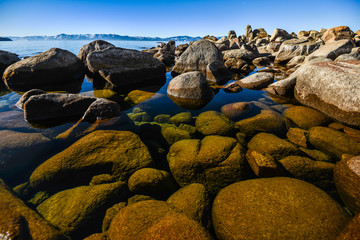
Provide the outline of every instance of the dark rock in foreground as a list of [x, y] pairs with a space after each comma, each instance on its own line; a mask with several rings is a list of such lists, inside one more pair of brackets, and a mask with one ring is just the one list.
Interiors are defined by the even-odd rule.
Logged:
[[12, 64], [20, 60], [16, 54], [9, 52], [0, 50], [0, 82], [2, 82], [2, 76], [6, 68]]
[[159, 60], [153, 57], [151, 54], [142, 52], [135, 50], [114, 47], [92, 52], [87, 57], [86, 62], [89, 69], [93, 74], [100, 76], [108, 82], [117, 87], [121, 87], [142, 84], [149, 84], [165, 79], [166, 68], [164, 64]]
[[57, 48], [54, 48], [42, 53], [17, 62], [9, 66], [4, 72], [3, 79], [9, 89], [15, 91], [27, 91], [36, 88], [44, 90], [51, 90], [75, 92], [80, 91], [82, 83], [84, 79], [85, 69], [80, 59], [78, 59], [75, 55], [68, 51]]
[[295, 89], [295, 96], [298, 101], [303, 104], [312, 107], [341, 122], [354, 126], [360, 126], [360, 90], [358, 86], [360, 79], [360, 61], [335, 61], [333, 62], [322, 62], [309, 64], [297, 71], [297, 77]]

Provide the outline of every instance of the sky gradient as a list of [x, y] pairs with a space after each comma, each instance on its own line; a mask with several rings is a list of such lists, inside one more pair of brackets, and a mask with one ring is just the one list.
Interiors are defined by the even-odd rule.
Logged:
[[353, 31], [360, 30], [360, 0], [344, 0], [340, 1], [324, 0], [283, 1], [245, 0], [232, 1], [196, 0], [169, 1], [161, 0], [150, 1], [140, 0], [125, 1], [105, 0], [100, 1], [88, 0], [78, 0], [74, 1], [66, 0], [0, 0], [0, 36], [23, 36], [68, 34], [105, 33], [134, 36], [165, 37], [184, 35], [193, 36], [203, 36], [207, 35], [222, 36], [227, 35], [229, 30], [234, 30], [239, 34], [244, 34], [246, 25], [250, 24], [253, 29], [263, 27], [270, 35], [275, 28], [282, 28], [289, 32], [334, 27], [344, 25], [349, 26]]

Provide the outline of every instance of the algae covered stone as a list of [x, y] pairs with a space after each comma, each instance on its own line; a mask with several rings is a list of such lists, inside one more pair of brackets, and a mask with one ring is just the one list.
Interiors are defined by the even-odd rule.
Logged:
[[340, 160], [335, 166], [334, 171], [334, 179], [335, 185], [340, 196], [343, 201], [348, 208], [355, 214], [360, 213], [360, 194], [359, 190], [360, 182], [360, 156], [359, 156], [348, 159]]
[[101, 222], [105, 214], [106, 209], [118, 201], [127, 198], [128, 192], [125, 182], [116, 182], [116, 183], [88, 186], [82, 186], [75, 188], [62, 191], [52, 196], [46, 200], [37, 207], [37, 211], [47, 220], [55, 226], [59, 228], [62, 232], [76, 238], [84, 237], [101, 230]]
[[100, 130], [91, 133], [82, 138], [66, 149], [52, 157], [36, 168], [30, 178], [30, 183], [33, 188], [38, 189], [49, 189], [53, 191], [56, 189], [65, 189], [74, 186], [88, 184], [93, 176], [105, 173], [110, 173], [120, 180], [127, 180], [128, 177], [137, 170], [142, 168], [151, 166], [153, 162], [150, 153], [145, 145], [136, 134], [126, 131], [104, 130]]
[[279, 176], [283, 175], [282, 172], [274, 159], [268, 154], [262, 154], [254, 150], [249, 150], [246, 154], [247, 161], [254, 172], [258, 177], [268, 177]]
[[108, 234], [110, 240], [121, 239], [143, 240], [144, 239], [188, 239], [205, 240], [212, 239], [208, 232], [197, 222], [174, 210], [168, 203], [161, 201], [150, 200], [148, 201], [143, 201], [129, 206], [119, 211], [111, 223]]
[[36, 212], [28, 207], [25, 203], [18, 198], [16, 196], [5, 184], [0, 178], [0, 210], [1, 214], [0, 223], [0, 238], [5, 239], [29, 239], [46, 240], [50, 239], [55, 240], [69, 240], [70, 238], [60, 232], [54, 227], [51, 225]]
[[284, 131], [285, 127], [284, 119], [283, 119], [282, 115], [273, 111], [269, 110], [262, 110], [261, 113], [253, 117], [241, 120], [237, 122], [236, 122], [235, 126], [243, 133], [250, 137], [260, 132], [267, 132], [276, 134], [280, 134]]
[[324, 152], [329, 154], [335, 158], [340, 159], [342, 154], [360, 155], [360, 143], [351, 138], [344, 133], [330, 128], [324, 127], [314, 127], [309, 129], [309, 142], [316, 148]]
[[291, 178], [280, 177], [249, 180], [235, 183], [221, 190], [214, 200], [212, 212], [213, 223], [216, 235], [220, 240], [237, 239], [322, 239], [326, 240], [334, 238], [348, 221], [349, 217], [339, 204], [323, 191], [312, 185], [303, 181]]
[[216, 135], [227, 136], [233, 134], [234, 128], [233, 123], [223, 114], [219, 112], [213, 111], [208, 111], [200, 114], [197, 118], [195, 124], [198, 131], [204, 135]]
[[209, 192], [213, 194], [222, 188], [234, 182], [246, 179], [251, 175], [251, 170], [245, 158], [245, 149], [238, 144], [235, 138], [219, 136], [207, 136], [201, 141], [197, 139], [187, 140], [182, 140], [172, 145], [167, 156], [171, 172], [178, 184], [183, 187], [193, 183], [199, 183], [203, 184], [208, 188]]
[[189, 112], [183, 112], [175, 115], [169, 119], [171, 123], [176, 124], [174, 125], [179, 126], [181, 123], [190, 124], [193, 122], [193, 118], [191, 113]]
[[131, 175], [128, 181], [128, 185], [130, 192], [134, 193], [141, 194], [158, 197], [162, 198], [163, 196], [168, 197], [172, 193], [177, 190], [178, 186], [171, 174], [165, 171], [152, 168], [142, 168]]
[[288, 109], [287, 109], [285, 113], [285, 117], [287, 118], [287, 123], [289, 127], [298, 127], [306, 130], [312, 127], [317, 126], [321, 126], [329, 124], [332, 120], [324, 114], [314, 109], [308, 107], [300, 106], [295, 106]]
[[290, 128], [287, 133], [286, 135], [289, 140], [293, 143], [297, 145], [302, 147], [307, 148], [307, 139], [308, 133], [306, 130], [299, 128]]
[[351, 220], [345, 227], [337, 237], [336, 240], [359, 240], [360, 238], [360, 227], [359, 229], [360, 223], [360, 213], [359, 213], [351, 219]]
[[248, 149], [250, 150], [254, 150], [260, 153], [264, 154], [268, 154], [272, 156], [275, 160], [278, 160], [285, 157], [293, 155], [298, 155], [299, 151], [297, 147], [293, 144], [272, 134], [268, 133], [259, 133], [253, 137], [249, 142], [248, 145]]
[[173, 206], [178, 211], [190, 218], [202, 224], [205, 228], [209, 228], [211, 224], [211, 213], [210, 215], [211, 204], [210, 197], [204, 185], [198, 183], [194, 183], [180, 189], [174, 193], [167, 199], [167, 203]]
[[161, 133], [165, 141], [168, 145], [171, 145], [178, 141], [185, 139], [191, 139], [192, 137], [190, 133], [188, 131], [175, 126], [176, 125], [170, 124], [162, 124], [161, 127]]

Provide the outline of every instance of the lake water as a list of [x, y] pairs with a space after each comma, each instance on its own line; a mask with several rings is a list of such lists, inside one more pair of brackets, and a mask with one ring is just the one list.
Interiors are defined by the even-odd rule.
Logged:
[[[157, 86], [150, 91], [134, 89], [124, 95], [124, 93], [117, 93], [110, 90], [94, 89], [93, 83], [88, 81], [85, 77], [80, 94], [99, 97], [105, 97], [115, 101], [119, 99], [123, 100], [130, 96], [132, 104], [122, 107], [122, 111], [128, 114], [134, 110], [140, 108], [153, 118], [157, 115], [162, 114], [174, 115], [181, 112], [191, 112], [195, 117], [202, 112], [212, 110], [221, 112], [221, 107], [228, 103], [239, 102], [255, 102], [257, 107], [253, 108], [253, 111], [246, 115], [247, 117], [255, 115], [259, 113], [261, 109], [268, 108], [272, 109], [281, 113], [284, 109], [284, 107], [273, 102], [265, 91], [244, 89], [238, 93], [227, 93], [218, 86], [214, 86], [215, 97], [208, 103], [200, 109], [186, 109], [171, 100], [167, 95], [167, 87], [169, 82], [172, 78], [171, 73], [169, 68], [166, 77], [166, 82], [161, 86]], [[77, 55], [80, 48], [91, 41], [74, 41], [66, 40], [64, 41], [22, 41], [0, 42], [0, 49], [18, 54], [21, 57], [27, 57], [35, 55], [54, 47], [65, 49]], [[0, 130], [20, 130], [16, 127], [12, 128], [9, 124], [3, 124], [8, 122], [1, 119], [10, 115], [14, 112], [18, 114], [16, 121], [20, 121], [19, 116], [22, 111], [15, 106], [16, 102], [20, 99], [21, 93], [0, 91]], [[149, 41], [112, 41], [111, 43], [118, 47], [140, 50], [147, 48], [155, 47], [160, 43]], [[45, 129], [38, 128], [39, 126], [34, 127], [23, 121], [22, 125], [26, 125], [26, 132], [39, 132], [46, 135], [53, 130], [58, 133], [59, 127]], [[71, 123], [60, 126], [60, 129], [64, 131], [73, 125]], [[260, 69], [255, 69], [251, 74], [255, 72]]]

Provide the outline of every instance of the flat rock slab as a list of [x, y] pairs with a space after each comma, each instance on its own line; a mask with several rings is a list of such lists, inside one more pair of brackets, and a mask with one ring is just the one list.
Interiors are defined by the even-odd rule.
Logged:
[[303, 104], [314, 108], [343, 123], [359, 127], [360, 125], [360, 89], [359, 85], [360, 79], [360, 61], [336, 61], [334, 62], [321, 62], [308, 64], [297, 71], [297, 77], [295, 89], [295, 96], [298, 101]]

